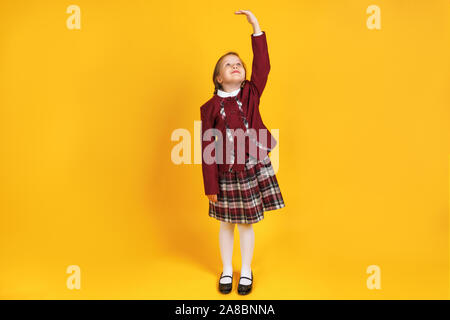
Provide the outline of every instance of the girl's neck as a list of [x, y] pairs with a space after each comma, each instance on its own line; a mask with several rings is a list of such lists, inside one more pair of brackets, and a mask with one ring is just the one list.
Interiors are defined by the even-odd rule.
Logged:
[[240, 83], [232, 83], [222, 84], [222, 88], [221, 91], [228, 93], [234, 92], [242, 87], [243, 83], [242, 82]]

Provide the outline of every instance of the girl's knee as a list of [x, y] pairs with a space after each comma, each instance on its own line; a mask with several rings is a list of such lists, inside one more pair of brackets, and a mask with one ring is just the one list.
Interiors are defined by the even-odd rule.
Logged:
[[234, 229], [234, 228], [236, 224], [237, 223], [232, 223], [221, 221], [221, 226], [226, 228], [233, 229]]
[[238, 223], [237, 225], [239, 229], [250, 229], [252, 228], [252, 224], [246, 224]]

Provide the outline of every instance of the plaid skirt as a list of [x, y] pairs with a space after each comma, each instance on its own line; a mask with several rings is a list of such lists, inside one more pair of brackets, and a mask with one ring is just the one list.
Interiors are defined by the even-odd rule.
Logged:
[[209, 201], [209, 216], [221, 221], [231, 223], [250, 224], [258, 222], [264, 218], [264, 211], [274, 210], [285, 207], [285, 204], [269, 156], [257, 163], [252, 163], [247, 159], [244, 171], [219, 172], [219, 193], [217, 197], [217, 202]]

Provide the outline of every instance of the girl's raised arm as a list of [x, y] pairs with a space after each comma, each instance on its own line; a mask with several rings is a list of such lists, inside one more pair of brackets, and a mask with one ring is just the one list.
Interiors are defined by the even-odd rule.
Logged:
[[265, 32], [261, 31], [259, 24], [256, 18], [253, 13], [247, 10], [241, 10], [234, 12], [237, 14], [245, 14], [249, 23], [253, 25], [254, 32], [251, 36], [252, 40], [253, 59], [252, 68], [252, 72], [250, 80], [250, 84], [255, 88], [258, 93], [258, 96], [261, 97], [267, 81], [270, 68], [270, 63], [267, 44], [266, 36]]

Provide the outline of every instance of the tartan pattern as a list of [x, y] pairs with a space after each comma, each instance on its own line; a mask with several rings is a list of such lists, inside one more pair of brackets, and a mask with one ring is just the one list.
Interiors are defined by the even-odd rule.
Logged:
[[253, 162], [248, 158], [246, 162], [246, 167], [244, 171], [219, 172], [219, 193], [217, 197], [218, 202], [209, 201], [209, 216], [221, 221], [232, 223], [252, 224], [264, 219], [264, 211], [274, 210], [286, 207], [269, 157], [268, 155], [266, 158], [257, 163]]

